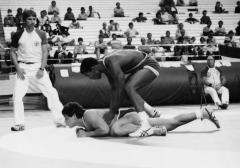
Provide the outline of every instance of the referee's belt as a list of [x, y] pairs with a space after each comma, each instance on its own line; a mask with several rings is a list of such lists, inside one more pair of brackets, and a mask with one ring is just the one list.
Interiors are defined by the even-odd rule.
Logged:
[[29, 64], [35, 64], [37, 62], [28, 62], [18, 61], [18, 63]]

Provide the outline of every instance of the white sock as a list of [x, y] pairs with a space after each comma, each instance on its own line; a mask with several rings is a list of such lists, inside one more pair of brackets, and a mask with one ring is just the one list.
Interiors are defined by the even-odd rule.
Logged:
[[202, 119], [203, 117], [202, 109], [199, 110], [195, 112], [197, 120], [198, 119]]

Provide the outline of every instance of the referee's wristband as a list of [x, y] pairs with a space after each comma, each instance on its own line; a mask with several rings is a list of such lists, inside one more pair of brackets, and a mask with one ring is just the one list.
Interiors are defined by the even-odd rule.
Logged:
[[44, 68], [41, 68], [40, 66], [39, 70], [44, 71]]

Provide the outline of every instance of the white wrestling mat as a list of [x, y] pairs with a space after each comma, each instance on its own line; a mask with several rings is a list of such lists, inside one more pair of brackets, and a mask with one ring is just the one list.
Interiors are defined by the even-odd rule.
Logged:
[[[165, 137], [128, 138], [113, 138], [109, 137], [103, 138], [76, 138], [75, 133], [75, 129], [63, 128], [56, 128], [52, 126], [44, 126], [28, 129], [22, 132], [10, 133], [0, 136], [0, 168], [17, 167], [32, 167], [36, 168], [43, 167], [56, 167], [60, 168], [64, 167], [95, 168], [155, 168], [159, 167], [164, 168], [174, 168], [178, 167], [191, 168], [240, 168], [240, 118], [239, 105], [232, 105], [229, 110], [223, 111], [217, 111], [216, 115], [220, 121], [222, 128], [218, 131], [213, 124], [206, 120], [202, 121], [194, 121], [187, 125], [181, 127], [170, 133]], [[164, 112], [163, 117], [173, 116], [182, 112], [192, 112], [200, 107], [175, 106], [167, 107], [161, 107], [160, 110]], [[40, 118], [35, 116], [31, 119], [35, 120]], [[12, 164], [8, 163], [12, 158]]]

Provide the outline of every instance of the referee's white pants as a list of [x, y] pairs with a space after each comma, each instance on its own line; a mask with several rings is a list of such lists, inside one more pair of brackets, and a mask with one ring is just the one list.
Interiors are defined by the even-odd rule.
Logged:
[[[222, 86], [219, 90], [217, 90], [214, 88], [212, 87], [208, 87], [208, 86], [204, 88], [205, 94], [209, 94], [212, 98], [215, 104], [219, 105], [224, 104], [229, 104], [229, 91], [226, 87]], [[221, 101], [218, 95], [219, 93], [221, 96]]]
[[24, 111], [23, 98], [26, 94], [28, 90], [29, 87], [37, 87], [47, 99], [47, 103], [49, 108], [53, 115], [54, 121], [55, 123], [59, 122], [63, 122], [64, 120], [62, 113], [63, 106], [59, 99], [58, 93], [57, 92], [55, 88], [53, 87], [48, 74], [44, 69], [44, 74], [42, 78], [38, 79], [37, 77], [36, 79], [36, 74], [39, 69], [41, 65], [40, 63], [31, 64], [27, 64], [21, 63], [19, 65], [25, 72], [25, 79], [23, 80], [19, 79], [16, 73], [15, 78], [15, 84], [13, 94], [13, 100], [15, 124], [17, 125], [22, 124], [24, 124]]

